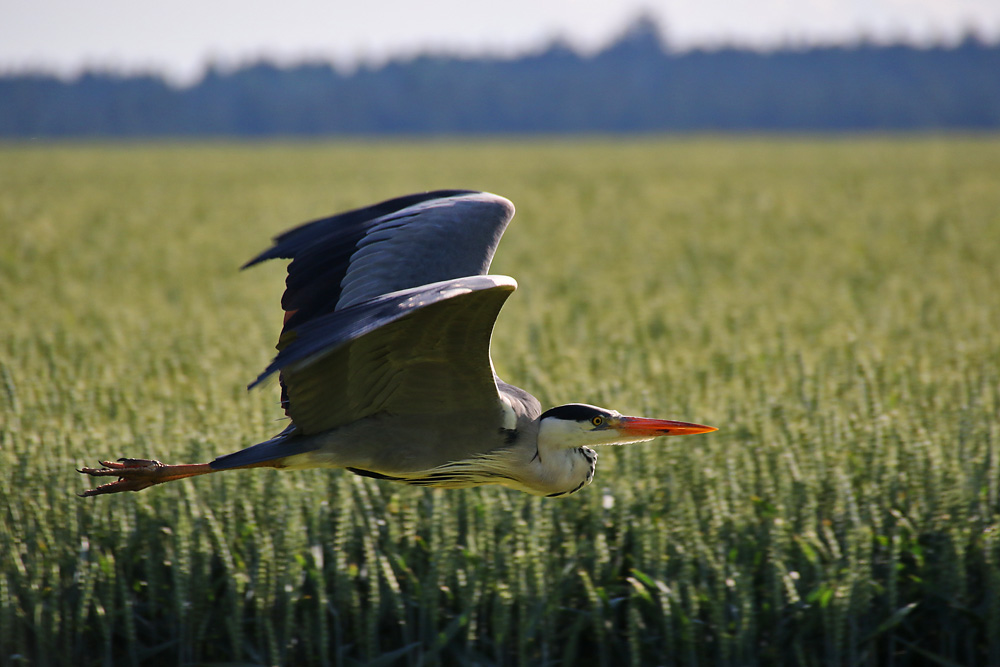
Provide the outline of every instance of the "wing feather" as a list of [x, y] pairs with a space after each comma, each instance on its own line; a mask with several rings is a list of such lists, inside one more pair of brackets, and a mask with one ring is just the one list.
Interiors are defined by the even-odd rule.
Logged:
[[304, 224], [275, 237], [273, 246], [244, 264], [244, 269], [272, 258], [291, 259], [281, 306], [289, 313], [282, 334], [316, 318], [381, 295], [430, 283], [486, 273], [500, 238], [515, 210], [508, 200], [492, 194], [463, 190], [442, 190], [402, 197]]
[[486, 193], [469, 193], [462, 195], [424, 201], [374, 222], [366, 235], [359, 241], [341, 285], [342, 289], [337, 308], [344, 308], [388, 292], [461, 277], [486, 274], [499, 241], [514, 212], [513, 206], [507, 199]]
[[[416, 374], [392, 372], [389, 362], [407, 342], [389, 335], [398, 329], [410, 331], [411, 324], [391, 327], [374, 337], [371, 332], [419, 310], [415, 295], [401, 296], [404, 291], [441, 282], [486, 274], [499, 240], [514, 213], [513, 204], [498, 195], [465, 190], [443, 190], [400, 197], [305, 224], [276, 236], [273, 246], [249, 261], [244, 268], [272, 258], [291, 258], [281, 303], [286, 312], [277, 347], [280, 353], [254, 384], [280, 369], [281, 404], [301, 429], [321, 429], [322, 425], [343, 423], [351, 415], [369, 414], [375, 406], [396, 406], [422, 398], [401, 389], [423, 382]], [[485, 405], [494, 399], [496, 391], [488, 355], [489, 334], [503, 298], [492, 312], [483, 313], [489, 323], [472, 325], [479, 340], [485, 335], [475, 387]], [[439, 301], [445, 292], [431, 290], [420, 296]], [[323, 395], [338, 396], [337, 408], [320, 400]], [[329, 352], [344, 344], [354, 351], [353, 355]], [[362, 381], [344, 379], [361, 373], [369, 379]], [[412, 316], [426, 327], [425, 314]], [[447, 313], [457, 313], [463, 309], [442, 308]], [[368, 336], [365, 345], [351, 343]]]
[[499, 421], [500, 399], [489, 353], [490, 339], [495, 320], [505, 300], [516, 287], [515, 280], [502, 276], [471, 276], [389, 293], [320, 317], [298, 327], [293, 340], [284, 347], [251, 387], [280, 370], [287, 394], [287, 412], [303, 434], [316, 433], [378, 414], [411, 415], [447, 414], [494, 415]]

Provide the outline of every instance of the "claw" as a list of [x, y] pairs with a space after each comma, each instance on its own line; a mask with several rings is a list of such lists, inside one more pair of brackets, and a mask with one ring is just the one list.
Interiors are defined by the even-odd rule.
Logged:
[[158, 475], [166, 466], [161, 462], [154, 460], [120, 458], [117, 462], [107, 461], [100, 461], [102, 468], [81, 468], [78, 472], [96, 477], [109, 476], [117, 476], [118, 480], [85, 491], [77, 495], [84, 497], [126, 491], [139, 491], [162, 481], [157, 479]]
[[82, 468], [77, 471], [95, 476], [107, 476], [114, 475], [123, 470], [131, 471], [128, 474], [133, 476], [141, 471], [151, 472], [159, 467], [167, 467], [158, 460], [153, 460], [126, 458], [121, 458], [114, 462], [110, 461], [98, 461], [103, 468]]
[[96, 477], [117, 476], [117, 480], [85, 491], [77, 495], [84, 497], [127, 491], [138, 491], [160, 483], [213, 472], [208, 464], [176, 465], [168, 465], [156, 460], [121, 458], [116, 461], [100, 461], [102, 468], [80, 468], [78, 472]]

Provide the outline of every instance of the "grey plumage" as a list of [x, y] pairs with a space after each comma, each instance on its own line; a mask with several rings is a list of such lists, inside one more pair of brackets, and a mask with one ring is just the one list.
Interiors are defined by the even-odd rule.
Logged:
[[490, 341], [496, 317], [517, 284], [512, 278], [487, 274], [497, 245], [515, 210], [504, 197], [473, 191], [449, 190], [406, 196], [308, 223], [277, 236], [273, 245], [244, 266], [276, 258], [290, 259], [282, 305], [286, 313], [275, 358], [250, 387], [277, 373], [281, 381], [281, 402], [292, 423], [276, 437], [207, 463], [172, 466], [141, 459], [124, 459], [81, 471], [96, 476], [119, 476], [119, 481], [89, 490], [84, 496], [139, 489], [165, 481], [236, 468], [259, 467], [291, 468], [332, 467], [379, 479], [450, 488], [496, 483], [538, 495], [563, 496], [579, 490], [593, 479], [597, 455], [588, 445], [623, 444], [665, 435], [708, 432], [716, 429], [693, 424], [629, 417], [587, 404], [571, 404], [544, 412], [532, 395], [497, 378], [490, 357]]
[[[501, 306], [517, 285], [511, 277], [486, 275], [499, 240], [514, 212], [513, 204], [498, 196], [469, 191], [443, 191], [396, 200], [310, 223], [277, 237], [275, 246], [246, 265], [274, 257], [291, 258], [283, 306], [294, 311], [283, 331], [278, 355], [250, 387], [279, 371], [287, 399], [287, 413], [296, 427], [282, 437], [212, 462], [219, 470], [333, 446], [331, 440], [351, 439], [338, 458], [349, 468], [365, 466], [394, 473], [430, 469], [474, 454], [484, 454], [505, 441], [499, 428], [469, 428], [464, 435], [442, 417], [453, 417], [467, 424], [503, 423], [504, 410], [489, 354], [490, 335]], [[369, 418], [378, 426], [378, 442], [362, 448], [354, 429], [344, 427]], [[540, 412], [536, 401], [525, 403], [526, 392], [511, 393], [529, 421]], [[415, 432], [437, 443], [433, 448], [412, 446]], [[309, 436], [340, 428], [339, 438]], [[481, 442], [483, 452], [471, 452], [468, 442]], [[395, 443], [396, 421], [405, 423]], [[299, 279], [306, 272], [315, 277], [311, 282]], [[296, 317], [304, 308], [310, 317]]]

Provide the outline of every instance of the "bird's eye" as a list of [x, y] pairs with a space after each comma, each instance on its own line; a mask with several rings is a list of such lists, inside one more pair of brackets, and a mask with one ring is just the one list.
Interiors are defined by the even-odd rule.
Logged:
[[597, 427], [601, 426], [604, 422], [604, 421], [603, 417], [599, 416], [594, 416], [591, 421], [594, 426]]

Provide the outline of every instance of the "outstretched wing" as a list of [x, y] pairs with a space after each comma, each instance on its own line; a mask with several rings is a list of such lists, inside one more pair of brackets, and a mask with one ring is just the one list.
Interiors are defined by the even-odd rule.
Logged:
[[459, 415], [492, 418], [502, 425], [501, 403], [489, 353], [490, 339], [495, 320], [505, 300], [516, 287], [516, 281], [504, 276], [472, 276], [396, 291], [326, 314], [296, 328], [295, 334], [251, 387], [279, 369], [287, 392], [287, 412], [303, 434], [315, 433], [379, 414], [406, 415]]
[[499, 196], [474, 191], [446, 190], [406, 196], [308, 223], [288, 231], [275, 238], [273, 246], [248, 262], [244, 268], [272, 258], [291, 259], [281, 306], [287, 313], [279, 350], [287, 332], [313, 319], [387, 293], [460, 277], [486, 274], [498, 243], [514, 212], [512, 203]]
[[[276, 237], [273, 246], [245, 264], [244, 269], [271, 258], [290, 258], [282, 306], [286, 313], [277, 348], [280, 352], [301, 336], [300, 329], [327, 315], [361, 304], [378, 296], [437, 282], [486, 274], [500, 239], [514, 213], [514, 207], [508, 200], [493, 194], [463, 190], [443, 190], [401, 197], [301, 225]], [[281, 402], [288, 414], [298, 421], [290, 404], [285, 372], [281, 373]]]

